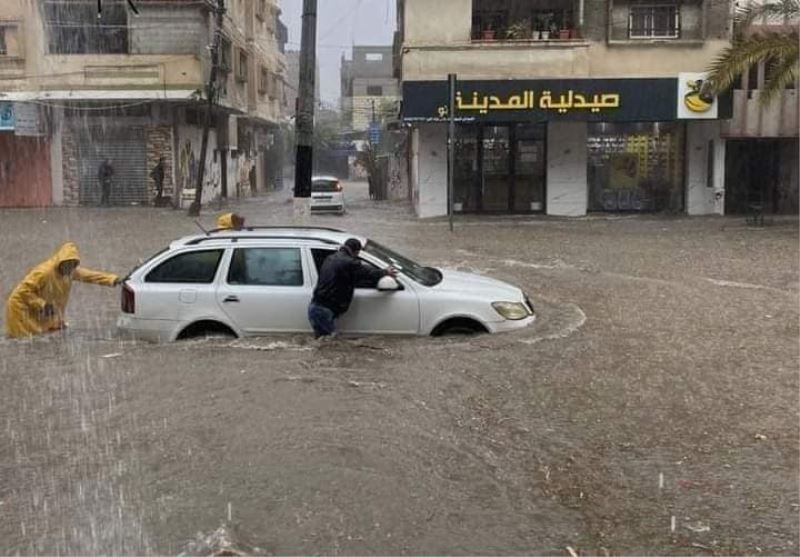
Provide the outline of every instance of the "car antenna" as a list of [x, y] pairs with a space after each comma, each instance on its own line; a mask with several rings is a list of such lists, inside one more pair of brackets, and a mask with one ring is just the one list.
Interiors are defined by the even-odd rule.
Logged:
[[203, 232], [205, 236], [209, 236], [209, 231], [204, 228], [200, 223], [198, 220], [194, 220], [194, 222], [199, 229]]

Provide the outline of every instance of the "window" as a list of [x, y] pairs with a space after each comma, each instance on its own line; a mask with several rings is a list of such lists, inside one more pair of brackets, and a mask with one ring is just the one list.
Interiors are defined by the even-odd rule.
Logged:
[[382, 86], [378, 86], [372, 85], [371, 86], [367, 86], [367, 95], [370, 96], [382, 96], [383, 92]]
[[219, 55], [219, 69], [224, 75], [230, 72], [232, 68], [231, 43], [229, 39], [223, 37], [221, 41]]
[[41, 0], [44, 8], [43, 12], [49, 54], [128, 54], [128, 9], [125, 1], [117, 0], [107, 0], [103, 2], [102, 18], [97, 17], [97, 2], [93, 0], [74, 0], [67, 2], [60, 0]]
[[[317, 272], [319, 276], [324, 261], [330, 256], [336, 253], [336, 250], [323, 249], [312, 249], [312, 254]], [[357, 277], [355, 287], [361, 289], [377, 289], [377, 282], [369, 277], [364, 275]], [[369, 262], [361, 260], [362, 265], [371, 270], [377, 270], [376, 266]]]
[[707, 179], [706, 186], [709, 188], [713, 188], [714, 184], [714, 139], [708, 141], [707, 150]]
[[242, 81], [247, 81], [248, 77], [248, 68], [249, 58], [247, 52], [241, 49], [239, 51], [237, 71], [236, 74], [237, 80]]
[[177, 255], [160, 264], [146, 275], [145, 283], [185, 283], [208, 284], [213, 282], [224, 250], [213, 250], [195, 251]]
[[383, 54], [381, 53], [367, 53], [366, 56], [366, 60], [369, 62], [376, 62], [383, 61]]
[[228, 275], [228, 283], [235, 285], [278, 286], [302, 286], [304, 283], [300, 249], [294, 248], [244, 248], [235, 250]]
[[680, 10], [678, 4], [634, 4], [630, 6], [629, 25], [629, 38], [678, 38], [680, 34]]
[[259, 94], [264, 95], [268, 92], [269, 86], [269, 73], [267, 69], [262, 66], [260, 69], [259, 84], [258, 90]]
[[255, 9], [255, 14], [258, 19], [264, 21], [266, 13], [266, 0], [256, 0]]
[[7, 46], [6, 41], [6, 27], [0, 27], [0, 56], [4, 56], [8, 54]]

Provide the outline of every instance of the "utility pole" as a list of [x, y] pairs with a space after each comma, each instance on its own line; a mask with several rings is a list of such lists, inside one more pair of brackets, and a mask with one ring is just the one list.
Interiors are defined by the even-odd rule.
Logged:
[[448, 107], [448, 116], [449, 120], [448, 133], [448, 204], [449, 226], [450, 231], [453, 232], [454, 190], [455, 140], [455, 106], [457, 78], [456, 74], [448, 74], [448, 96], [449, 100]]
[[376, 122], [375, 100], [376, 99], [371, 99], [371, 111], [372, 117], [371, 115], [371, 120], [373, 123]]
[[317, 0], [303, 0], [302, 27], [298, 93], [296, 115], [296, 158], [294, 196], [294, 217], [296, 222], [301, 223], [307, 221], [310, 211], [310, 203], [313, 167], [313, 149], [316, 57]]
[[202, 139], [197, 180], [195, 191], [195, 198], [188, 211], [189, 216], [199, 216], [202, 202], [202, 194], [208, 144], [209, 132], [212, 116], [214, 100], [217, 89], [217, 78], [219, 67], [219, 54], [221, 43], [225, 9], [225, 0], [216, 0], [215, 17], [216, 27], [210, 51], [211, 57], [211, 65], [208, 83], [206, 88], [207, 104]]

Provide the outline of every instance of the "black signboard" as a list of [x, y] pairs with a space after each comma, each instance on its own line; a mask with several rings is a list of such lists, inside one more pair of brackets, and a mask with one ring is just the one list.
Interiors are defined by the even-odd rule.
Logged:
[[[462, 122], [520, 122], [565, 121], [626, 122], [668, 121], [677, 119], [678, 105], [678, 78], [643, 78], [639, 79], [558, 79], [534, 80], [459, 81], [457, 85], [456, 120]], [[411, 81], [403, 83], [403, 120], [409, 122], [442, 122], [448, 119], [448, 94], [446, 81]], [[718, 117], [730, 117], [730, 98], [721, 97]]]

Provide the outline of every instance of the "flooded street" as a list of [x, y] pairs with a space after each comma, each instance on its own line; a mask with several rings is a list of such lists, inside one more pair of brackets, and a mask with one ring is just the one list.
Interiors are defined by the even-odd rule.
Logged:
[[[404, 204], [369, 201], [364, 184], [347, 184], [348, 215], [315, 217], [313, 223], [358, 232], [433, 266], [478, 272], [516, 284], [531, 295], [539, 320], [524, 332], [469, 338], [358, 338], [318, 344], [299, 336], [150, 345], [121, 339], [114, 330], [120, 290], [75, 284], [69, 305], [69, 331], [29, 341], [0, 340], [0, 373], [5, 395], [0, 411], [0, 554], [168, 554], [203, 552], [192, 541], [226, 523], [236, 530], [234, 542], [270, 554], [568, 554], [570, 548], [579, 554], [792, 555], [798, 554], [798, 221], [779, 219], [764, 228], [747, 227], [743, 218], [593, 217], [579, 219], [462, 217], [451, 235], [444, 220], [416, 220]], [[87, 267], [123, 274], [176, 238], [198, 230], [181, 211], [133, 207], [0, 211], [0, 294], [4, 299], [23, 274], [68, 239], [77, 242]], [[286, 193], [236, 204], [250, 224], [289, 224], [292, 207]], [[208, 206], [200, 222], [211, 228], [216, 212]]]

